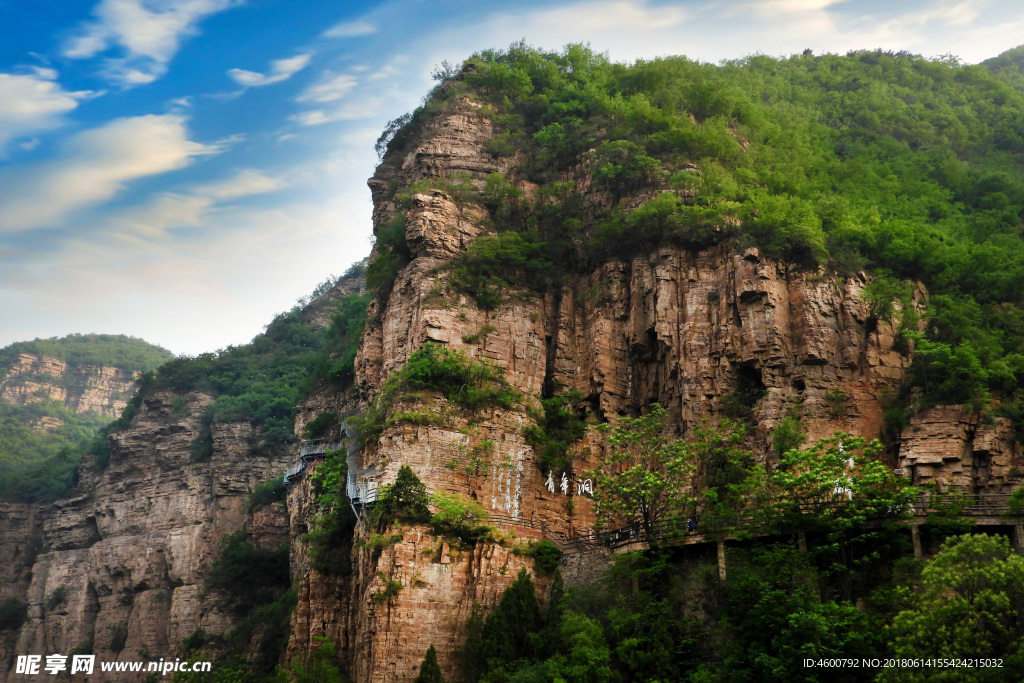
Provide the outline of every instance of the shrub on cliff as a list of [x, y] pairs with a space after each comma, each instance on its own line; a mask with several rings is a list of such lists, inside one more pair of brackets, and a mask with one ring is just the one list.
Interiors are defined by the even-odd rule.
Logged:
[[586, 424], [576, 407], [584, 398], [581, 392], [571, 391], [564, 394], [541, 400], [542, 411], [530, 410], [530, 416], [536, 421], [535, 425], [524, 429], [524, 437], [538, 456], [537, 465], [542, 473], [568, 471], [573, 463], [569, 453], [570, 446], [581, 439], [586, 434]]
[[439, 491], [430, 496], [430, 504], [437, 510], [431, 516], [430, 521], [436, 532], [456, 537], [463, 543], [472, 543], [488, 534], [492, 529], [483, 522], [487, 517], [487, 511], [479, 504], [472, 500], [456, 494], [449, 494]]
[[319, 571], [339, 576], [346, 576], [351, 573], [351, 552], [356, 521], [347, 493], [347, 460], [345, 450], [336, 450], [327, 452], [323, 461], [318, 464], [311, 478], [311, 490], [317, 511], [309, 525], [309, 533], [303, 538], [309, 545], [311, 566]]
[[341, 683], [350, 679], [341, 672], [336, 660], [335, 644], [326, 637], [315, 637], [312, 642], [316, 645], [305, 658], [296, 658], [290, 662], [287, 668], [278, 668], [275, 678], [269, 679], [277, 683]]
[[27, 618], [27, 605], [13, 598], [9, 598], [0, 602], [0, 631], [7, 630], [18, 630]]
[[343, 386], [345, 382], [352, 380], [354, 375], [354, 361], [365, 326], [370, 295], [364, 294], [353, 294], [340, 298], [326, 333], [326, 355], [330, 360], [330, 364], [321, 371], [312, 373], [316, 379], [322, 378], [333, 383], [337, 387]]
[[427, 522], [430, 518], [426, 488], [408, 465], [402, 465], [393, 484], [378, 491], [378, 501], [374, 508], [373, 513], [378, 525], [382, 527], [394, 522], [404, 522], [413, 524]]
[[460, 351], [450, 350], [437, 343], [425, 343], [421, 348], [414, 352], [401, 372], [401, 382], [404, 387], [413, 390], [422, 389], [438, 391], [449, 400], [469, 410], [475, 410], [486, 405], [494, 405], [511, 409], [522, 397], [507, 383], [501, 368], [491, 364], [470, 359]]
[[474, 411], [490, 405], [512, 409], [522, 398], [521, 394], [507, 383], [501, 368], [493, 364], [472, 359], [460, 351], [448, 349], [441, 344], [428, 342], [411, 354], [405, 366], [391, 374], [381, 387], [376, 398], [362, 417], [349, 418], [348, 425], [361, 445], [374, 443], [388, 425], [393, 424], [397, 417], [414, 418], [417, 422], [429, 424], [432, 420], [431, 416], [406, 412], [395, 413], [392, 405], [401, 398], [403, 392], [436, 391], [450, 402], [467, 410]]

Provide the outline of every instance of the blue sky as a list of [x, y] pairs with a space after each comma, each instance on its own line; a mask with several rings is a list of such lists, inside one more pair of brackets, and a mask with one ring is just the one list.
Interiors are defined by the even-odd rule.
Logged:
[[0, 343], [79, 332], [125, 333], [191, 354], [249, 341], [273, 317], [332, 273], [339, 274], [370, 251], [371, 205], [365, 183], [377, 162], [372, 145], [387, 121], [416, 107], [431, 86], [430, 71], [443, 60], [458, 62], [480, 49], [505, 46], [520, 38], [552, 50], [570, 42], [587, 42], [619, 62], [679, 53], [710, 63], [754, 53], [839, 52], [862, 48], [905, 49], [928, 56], [952, 54], [974, 63], [1024, 42], [1024, 6], [1016, 0], [965, 1], [789, 0], [518, 2], [401, 0], [375, 3], [289, 0], [0, 0]]

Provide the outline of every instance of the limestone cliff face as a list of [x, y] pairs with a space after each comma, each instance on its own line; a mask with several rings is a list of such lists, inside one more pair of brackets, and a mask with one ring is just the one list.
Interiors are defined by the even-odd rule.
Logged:
[[67, 409], [76, 412], [92, 412], [113, 418], [119, 416], [133, 393], [135, 377], [133, 373], [122, 369], [84, 364], [70, 365], [59, 360], [28, 354], [20, 354], [0, 382], [0, 397], [16, 404], [24, 404], [42, 400], [61, 401]]
[[[357, 410], [427, 340], [501, 366], [507, 380], [527, 397], [517, 410], [489, 409], [471, 416], [436, 399], [396, 408], [445, 413], [443, 425], [394, 425], [363, 452], [361, 466], [375, 468], [384, 483], [393, 480], [400, 466], [408, 463], [430, 491], [451, 491], [474, 498], [492, 513], [544, 523], [563, 532], [588, 529], [594, 512], [574, 476], [592, 467], [601, 456], [601, 440], [591, 432], [575, 448], [576, 464], [563, 493], [560, 472], [540, 472], [534, 453], [521, 434], [532, 421], [526, 410], [550, 387], [579, 390], [598, 417], [635, 414], [654, 400], [667, 407], [681, 435], [703, 421], [728, 414], [731, 396], [742, 390], [761, 395], [751, 408], [749, 446], [770, 461], [770, 433], [786, 415], [798, 416], [810, 440], [842, 431], [875, 439], [882, 433], [884, 415], [904, 381], [913, 351], [900, 345], [892, 324], [872, 318], [862, 295], [869, 275], [842, 277], [823, 271], [809, 271], [750, 250], [724, 246], [697, 252], [668, 247], [629, 260], [615, 260], [563, 279], [561, 288], [543, 295], [527, 291], [507, 292], [506, 303], [487, 311], [449, 285], [444, 266], [487, 230], [487, 209], [437, 190], [413, 195], [406, 216], [406, 241], [414, 258], [399, 274], [385, 304], [374, 302], [356, 365], [361, 400], [338, 399], [335, 409]], [[354, 575], [339, 580], [309, 570], [301, 552], [295, 553], [294, 574], [304, 577], [288, 654], [303, 655], [316, 635], [334, 639], [355, 681], [411, 680], [429, 643], [437, 645], [441, 665], [448, 675], [456, 673], [451, 651], [459, 643], [471, 603], [492, 604], [522, 563], [501, 546], [479, 545], [470, 552], [452, 554], [424, 528], [402, 528], [399, 540], [378, 557], [357, 549]], [[987, 425], [955, 406], [919, 415], [904, 435], [897, 460], [917, 480], [994, 492], [1019, 483], [1019, 452], [1004, 420]], [[515, 158], [496, 159], [483, 151], [493, 129], [483, 109], [464, 99], [430, 120], [404, 159], [387, 159], [371, 181], [377, 226], [392, 220], [398, 211], [392, 188], [423, 178], [468, 176], [479, 188], [488, 174], [501, 172], [530, 196], [531, 186], [514, 175]], [[610, 198], [592, 189], [584, 166], [569, 173], [593, 210], [606, 206]], [[288, 497], [293, 524], [311, 512], [308, 490], [301, 482]], [[366, 599], [383, 581], [397, 578], [405, 588], [383, 606]], [[917, 286], [912, 303], [922, 313], [927, 292]], [[508, 532], [528, 538], [527, 529], [510, 527]]]
[[1024, 476], [1024, 456], [1009, 419], [1001, 417], [987, 417], [958, 405], [939, 405], [914, 416], [902, 436], [898, 463], [915, 485], [936, 484], [942, 489], [951, 488], [980, 493], [1008, 493], [1019, 487]]
[[[8, 505], [0, 513], [5, 545], [15, 538], [13, 550], [5, 547], [16, 559], [5, 577], [7, 594], [28, 603], [28, 619], [14, 642], [0, 641], [0, 680], [7, 680], [15, 654], [65, 653], [89, 643], [101, 660], [136, 660], [181, 655], [181, 641], [198, 628], [214, 634], [225, 635], [238, 620], [220, 610], [215, 595], [204, 595], [202, 584], [225, 536], [245, 524], [256, 540], [274, 546], [288, 541], [283, 505], [251, 515], [245, 509], [245, 498], [255, 485], [282, 473], [288, 456], [262, 457], [248, 453], [248, 425], [213, 425], [214, 454], [206, 461], [193, 461], [189, 445], [200, 429], [199, 416], [211, 398], [201, 394], [188, 395], [183, 402], [167, 391], [148, 394], [130, 428], [112, 434], [110, 463], [103, 469], [88, 461], [80, 467], [80, 495], [41, 507]], [[124, 635], [123, 646], [116, 648], [114, 634]]]

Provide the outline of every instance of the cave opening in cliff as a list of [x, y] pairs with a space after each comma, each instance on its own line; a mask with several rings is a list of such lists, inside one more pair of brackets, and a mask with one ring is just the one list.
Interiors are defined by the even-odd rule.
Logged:
[[727, 416], [740, 419], [750, 419], [755, 404], [768, 392], [763, 380], [761, 369], [752, 362], [746, 362], [735, 367], [735, 392], [721, 397], [721, 404], [722, 410]]

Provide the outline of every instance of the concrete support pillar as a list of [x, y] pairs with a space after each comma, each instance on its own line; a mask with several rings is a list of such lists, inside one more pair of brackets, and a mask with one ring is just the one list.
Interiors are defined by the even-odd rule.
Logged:
[[718, 562], [719, 576], [722, 581], [726, 581], [726, 569], [725, 548], [724, 541], [720, 540], [717, 543], [717, 550]]
[[920, 524], [912, 524], [911, 527], [912, 539], [915, 558], [920, 558], [923, 556], [923, 552], [920, 534]]
[[1012, 542], [1015, 549], [1018, 553], [1024, 552], [1024, 525], [1019, 518], [1014, 526], [1013, 533]]
[[807, 552], [807, 546], [806, 533], [803, 531], [799, 531], [797, 534], [798, 543], [798, 547], [800, 551]]

